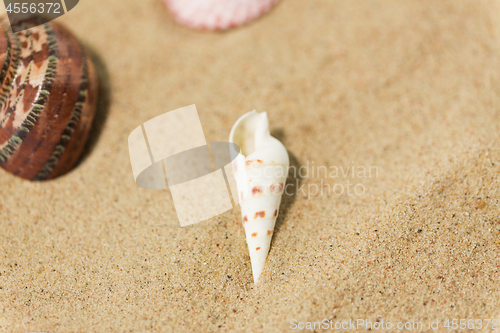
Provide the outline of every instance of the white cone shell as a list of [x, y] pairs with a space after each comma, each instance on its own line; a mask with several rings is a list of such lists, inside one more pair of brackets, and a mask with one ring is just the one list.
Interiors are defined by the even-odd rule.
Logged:
[[245, 232], [251, 260], [254, 282], [257, 283], [264, 266], [269, 250], [283, 192], [285, 188], [289, 164], [288, 153], [282, 143], [270, 135], [267, 114], [266, 112], [259, 113], [252, 111], [240, 117], [231, 130], [229, 141], [238, 145], [241, 149], [241, 153], [233, 162], [233, 171], [236, 182]]

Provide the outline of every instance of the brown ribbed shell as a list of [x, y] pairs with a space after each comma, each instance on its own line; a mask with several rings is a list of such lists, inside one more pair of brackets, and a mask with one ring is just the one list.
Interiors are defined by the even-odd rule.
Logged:
[[25, 179], [34, 180], [52, 179], [69, 171], [77, 161], [82, 151], [93, 120], [97, 97], [97, 80], [93, 64], [88, 54], [72, 34], [58, 23], [52, 22], [36, 26], [39, 22], [34, 17], [18, 23], [26, 25], [29, 29], [13, 34], [4, 19], [0, 24], [0, 83], [0, 166], [6, 170]]

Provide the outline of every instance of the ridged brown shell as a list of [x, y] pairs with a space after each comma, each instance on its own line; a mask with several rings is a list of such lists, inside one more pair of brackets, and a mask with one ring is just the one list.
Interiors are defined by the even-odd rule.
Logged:
[[58, 23], [51, 22], [40, 25], [36, 18], [30, 18], [18, 23], [26, 25], [29, 29], [13, 34], [5, 19], [0, 22], [0, 83], [0, 167], [20, 177], [31, 180], [42, 180], [54, 178], [67, 172], [75, 165], [84, 147], [94, 116], [97, 98], [97, 80], [93, 63], [87, 52], [72, 34]]

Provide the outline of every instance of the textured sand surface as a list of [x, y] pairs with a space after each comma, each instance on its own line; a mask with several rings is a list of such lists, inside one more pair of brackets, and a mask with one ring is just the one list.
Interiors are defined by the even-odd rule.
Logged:
[[[79, 332], [130, 331], [200, 332], [213, 331], [280, 332], [290, 330], [290, 321], [348, 320], [421, 321], [461, 318], [498, 318], [500, 314], [499, 272], [500, 268], [500, 4], [496, 1], [366, 1], [284, 0], [258, 22], [222, 34], [193, 31], [173, 23], [161, 0], [135, 1], [108, 1], [86, 0], [60, 19], [97, 55], [101, 78], [101, 97], [98, 116], [87, 153], [77, 168], [62, 178], [44, 183], [29, 183], [0, 170], [0, 331], [17, 332], [30, 331]], [[304, 190], [284, 198], [268, 260], [258, 286], [254, 284], [238, 208], [205, 222], [185, 228], [179, 227], [169, 192], [140, 189], [134, 183], [128, 154], [127, 137], [134, 128], [159, 114], [196, 103], [207, 141], [226, 141], [232, 124], [240, 115], [253, 109], [268, 112], [272, 133], [284, 142], [295, 166], [376, 167], [377, 174], [331, 177], [306, 175], [288, 180]], [[317, 187], [347, 186], [347, 181], [365, 189], [364, 195], [310, 194]]]

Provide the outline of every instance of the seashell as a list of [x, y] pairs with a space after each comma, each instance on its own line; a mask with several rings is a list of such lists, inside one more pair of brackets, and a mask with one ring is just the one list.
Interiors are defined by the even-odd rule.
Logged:
[[233, 162], [233, 173], [238, 191], [242, 217], [251, 260], [253, 276], [256, 284], [261, 274], [268, 254], [277, 216], [288, 173], [289, 161], [287, 150], [280, 141], [270, 135], [267, 115], [266, 111], [258, 114], [255, 110], [240, 117], [231, 130], [229, 142], [237, 144], [242, 151]]
[[82, 151], [93, 120], [97, 98], [97, 81], [94, 66], [87, 52], [72, 34], [62, 26], [54, 22], [38, 25], [41, 21], [33, 16], [16, 23], [29, 29], [13, 34], [5, 19], [0, 22], [0, 83], [0, 167], [20, 177], [31, 180], [42, 180], [54, 178], [69, 171], [77, 161]]
[[274, 4], [279, 0], [164, 0], [169, 9], [172, 13], [176, 21], [192, 28], [210, 30], [224, 30], [247, 23], [259, 17], [271, 9]]

